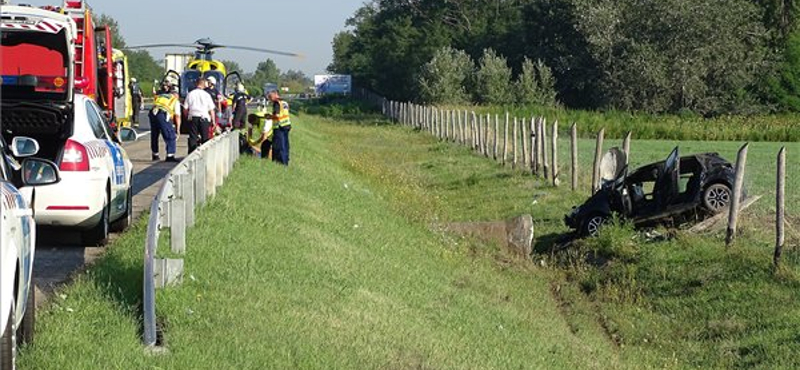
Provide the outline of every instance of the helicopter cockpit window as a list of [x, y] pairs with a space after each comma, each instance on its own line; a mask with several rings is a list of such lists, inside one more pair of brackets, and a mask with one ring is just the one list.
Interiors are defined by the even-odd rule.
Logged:
[[196, 88], [196, 83], [197, 79], [201, 77], [201, 72], [194, 70], [188, 70], [183, 73], [181, 77], [181, 96], [184, 96]]

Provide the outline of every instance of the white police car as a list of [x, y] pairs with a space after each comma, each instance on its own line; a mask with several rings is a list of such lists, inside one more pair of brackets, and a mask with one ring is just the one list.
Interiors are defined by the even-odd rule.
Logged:
[[[35, 296], [32, 287], [33, 262], [35, 253], [36, 230], [29, 198], [17, 189], [14, 184], [42, 186], [54, 184], [59, 181], [59, 172], [55, 163], [40, 159], [24, 159], [21, 165], [13, 158], [9, 156], [4, 141], [0, 139], [0, 328], [0, 370], [15, 369], [17, 342], [32, 342], [35, 320]], [[34, 155], [38, 150], [38, 144], [33, 139], [17, 137], [12, 144], [13, 154], [19, 158]]]
[[40, 156], [58, 164], [61, 172], [61, 182], [56, 185], [31, 189], [37, 225], [75, 228], [83, 231], [84, 244], [105, 245], [110, 230], [123, 230], [132, 220], [132, 164], [101, 110], [91, 97], [80, 94], [80, 89], [92, 82], [74, 78], [75, 58], [75, 23], [68, 16], [33, 8], [3, 5], [1, 25], [3, 34], [0, 52], [0, 70], [2, 74], [2, 134], [7, 142], [18, 136], [26, 136], [37, 140], [41, 147]]

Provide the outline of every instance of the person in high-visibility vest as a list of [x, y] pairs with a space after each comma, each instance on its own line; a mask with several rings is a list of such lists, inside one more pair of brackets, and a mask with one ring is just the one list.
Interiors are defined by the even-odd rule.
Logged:
[[289, 154], [290, 149], [289, 138], [289, 133], [291, 129], [291, 123], [288, 103], [280, 98], [278, 92], [273, 90], [269, 92], [267, 97], [272, 104], [272, 114], [268, 117], [273, 120], [273, 128], [274, 132], [273, 143], [273, 160], [284, 165], [288, 166], [290, 157]]
[[268, 119], [266, 114], [259, 112], [248, 115], [248, 122], [251, 124], [247, 131], [247, 143], [251, 153], [259, 156], [264, 159], [268, 159], [270, 156], [270, 151], [272, 147], [273, 133], [273, 125], [272, 121]]
[[[149, 113], [149, 117], [151, 129], [151, 140], [152, 158], [154, 162], [160, 159], [159, 152], [159, 136], [162, 136], [166, 144], [166, 149], [167, 155], [165, 161], [170, 162], [178, 162], [175, 156], [176, 150], [176, 143], [179, 135], [181, 123], [181, 107], [178, 95], [172, 89], [171, 83], [164, 82], [161, 89], [154, 98], [154, 103], [153, 107]], [[174, 127], [171, 121], [174, 121]]]

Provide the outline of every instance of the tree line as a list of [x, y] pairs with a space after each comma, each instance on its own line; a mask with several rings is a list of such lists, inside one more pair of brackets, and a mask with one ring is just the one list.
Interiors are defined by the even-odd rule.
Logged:
[[[530, 100], [520, 97], [523, 89], [547, 91], [530, 80], [542, 71], [548, 72], [556, 99], [568, 107], [591, 109], [617, 109], [658, 113], [687, 111], [707, 116], [782, 111], [800, 111], [800, 33], [797, 28], [797, 6], [793, 0], [669, 0], [650, 1], [629, 0], [373, 0], [360, 8], [346, 23], [348, 29], [334, 36], [331, 72], [352, 74], [355, 83], [393, 99], [428, 102], [525, 103]], [[468, 72], [469, 79], [444, 76], [442, 81], [433, 81], [436, 74]], [[487, 73], [499, 69], [501, 74]]]

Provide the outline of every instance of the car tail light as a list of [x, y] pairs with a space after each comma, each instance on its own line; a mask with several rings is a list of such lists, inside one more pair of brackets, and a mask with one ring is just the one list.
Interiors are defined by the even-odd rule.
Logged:
[[60, 168], [61, 171], [89, 171], [89, 157], [85, 146], [73, 140], [67, 140], [65, 145]]

